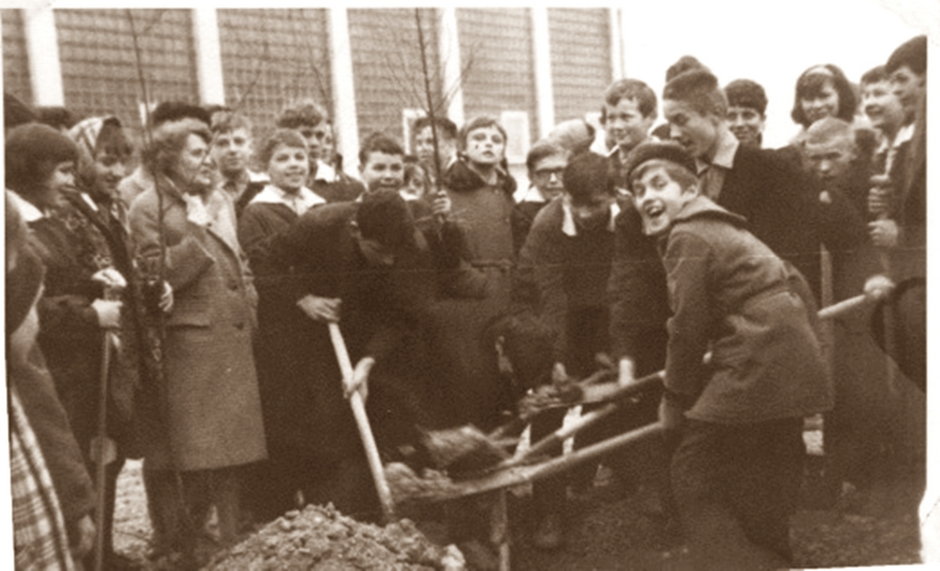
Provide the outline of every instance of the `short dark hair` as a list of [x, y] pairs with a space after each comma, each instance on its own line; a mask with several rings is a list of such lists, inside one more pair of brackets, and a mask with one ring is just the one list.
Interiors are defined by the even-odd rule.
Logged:
[[727, 101], [724, 93], [718, 86], [717, 78], [704, 65], [690, 68], [674, 77], [664, 86], [663, 99], [675, 100], [684, 102], [701, 115], [715, 115], [723, 119], [727, 116]]
[[[606, 89], [603, 96], [605, 104], [616, 107], [620, 100], [625, 98], [635, 100], [641, 113], [645, 117], [656, 117], [657, 109], [657, 99], [655, 93], [645, 82], [635, 79], [619, 79], [610, 84]], [[606, 123], [606, 107], [602, 108], [601, 121]]]
[[296, 129], [304, 126], [314, 127], [325, 121], [328, 121], [328, 114], [324, 108], [313, 100], [306, 99], [289, 105], [284, 108], [278, 116], [276, 120], [276, 128], [283, 128]]
[[42, 185], [52, 172], [57, 164], [68, 161], [74, 161], [77, 167], [79, 152], [77, 145], [67, 136], [56, 129], [42, 123], [27, 123], [10, 130], [5, 137], [5, 185], [23, 196], [28, 196]]
[[567, 193], [577, 200], [582, 200], [586, 197], [601, 194], [612, 194], [613, 186], [606, 158], [596, 153], [582, 153], [571, 160], [565, 167], [563, 177], [563, 185]]
[[889, 76], [884, 65], [880, 65], [874, 67], [863, 74], [860, 80], [860, 86], [863, 86], [876, 83], [885, 82], [889, 80]]
[[519, 389], [529, 389], [550, 383], [552, 368], [555, 361], [553, 353], [557, 332], [547, 325], [529, 310], [506, 314], [502, 314], [492, 319], [484, 328], [483, 336], [488, 349], [495, 349], [497, 341], [501, 340], [504, 353], [512, 368], [513, 378]]
[[927, 39], [926, 35], [919, 35], [907, 41], [894, 50], [885, 65], [886, 71], [889, 75], [901, 67], [907, 65], [915, 74], [922, 75], [926, 73], [927, 65]]
[[212, 114], [211, 130], [213, 134], [227, 133], [239, 129], [244, 129], [251, 133], [252, 127], [252, 123], [248, 117], [240, 113], [224, 109], [219, 109]]
[[[446, 138], [452, 140], [456, 140], [458, 133], [458, 126], [452, 121], [445, 117], [434, 117], [433, 123], [439, 136], [442, 135]], [[427, 116], [422, 116], [415, 120], [413, 127], [413, 132], [416, 135], [425, 128], [431, 126], [432, 122], [431, 118]]]
[[414, 221], [409, 206], [397, 191], [389, 190], [380, 190], [364, 194], [356, 212], [355, 219], [362, 237], [375, 240], [384, 246], [394, 249], [406, 248], [415, 244], [414, 237], [415, 230]]
[[38, 122], [45, 124], [57, 129], [64, 130], [71, 129], [78, 121], [75, 115], [68, 109], [62, 106], [39, 106], [35, 108]]
[[808, 127], [811, 122], [805, 114], [802, 107], [801, 100], [805, 98], [817, 96], [827, 83], [831, 83], [839, 98], [839, 106], [836, 116], [841, 119], [851, 122], [855, 114], [857, 103], [857, 97], [853, 87], [840, 68], [832, 64], [824, 64], [810, 67], [797, 79], [795, 91], [794, 105], [791, 114], [793, 120], [804, 127]]
[[211, 116], [204, 108], [182, 101], [165, 101], [159, 103], [149, 115], [149, 117], [152, 128], [157, 128], [165, 123], [189, 118], [200, 121], [208, 127], [211, 122]]
[[502, 134], [505, 143], [508, 143], [508, 136], [504, 128], [494, 116], [482, 115], [473, 118], [467, 122], [461, 127], [459, 132], [458, 147], [462, 150], [466, 150], [466, 141], [467, 137], [471, 131], [482, 128], [495, 128]]
[[265, 139], [258, 149], [257, 154], [258, 163], [262, 168], [266, 169], [275, 149], [280, 145], [284, 145], [290, 147], [302, 148], [307, 153], [307, 144], [304, 138], [294, 129], [286, 129], [282, 128], [277, 130], [271, 135]]
[[547, 157], [558, 155], [568, 157], [570, 152], [564, 148], [552, 142], [545, 141], [541, 141], [532, 146], [529, 151], [526, 158], [526, 165], [529, 171], [534, 170], [536, 164]]
[[628, 185], [631, 190], [634, 182], [650, 169], [659, 167], [663, 169], [671, 179], [677, 183], [683, 191], [699, 182], [697, 175], [692, 171], [678, 163], [662, 158], [658, 158], [643, 163], [637, 166], [630, 174]]
[[371, 154], [376, 152], [391, 155], [399, 155], [404, 158], [405, 153], [402, 147], [397, 140], [381, 132], [375, 132], [368, 136], [365, 140], [359, 152], [359, 160], [361, 165], [365, 165], [368, 161]]
[[764, 88], [758, 83], [748, 79], [738, 79], [729, 83], [725, 86], [724, 90], [729, 106], [744, 107], [756, 110], [762, 116], [764, 116], [768, 102]]

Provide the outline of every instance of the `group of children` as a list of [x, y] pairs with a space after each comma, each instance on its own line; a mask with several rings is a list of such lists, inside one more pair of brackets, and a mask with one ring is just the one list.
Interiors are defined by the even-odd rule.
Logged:
[[[654, 463], [669, 466], [659, 491], [668, 517], [682, 532], [700, 569], [777, 568], [792, 564], [788, 518], [796, 508], [803, 467], [803, 418], [839, 407], [839, 394], [824, 364], [816, 314], [821, 293], [820, 246], [835, 259], [837, 299], [865, 292], [880, 300], [892, 290], [888, 274], [902, 285], [891, 295], [893, 355], [912, 380], [925, 388], [924, 256], [924, 103], [926, 38], [910, 40], [861, 80], [861, 108], [874, 130], [858, 130], [856, 95], [838, 66], [813, 66], [798, 79], [793, 117], [803, 130], [789, 147], [760, 149], [766, 97], [758, 84], [740, 79], [721, 89], [709, 68], [688, 55], [668, 69], [661, 109], [669, 127], [654, 138], [657, 96], [639, 79], [616, 80], [603, 94], [604, 153], [596, 153], [595, 128], [583, 120], [565, 122], [531, 148], [526, 162], [530, 188], [518, 189], [505, 161], [507, 133], [492, 117], [476, 117], [460, 128], [440, 116], [416, 122], [413, 157], [391, 136], [375, 133], [360, 146], [358, 179], [346, 174], [332, 144], [332, 125], [322, 108], [307, 101], [282, 111], [273, 134], [254, 146], [251, 123], [236, 110], [164, 103], [150, 115], [139, 171], [128, 175], [131, 141], [114, 116], [85, 120], [64, 133], [28, 122], [7, 132], [7, 181], [47, 270], [39, 303], [39, 342], [88, 469], [97, 467], [89, 443], [96, 437], [102, 340], [118, 331], [122, 342], [111, 370], [107, 434], [119, 444], [106, 473], [107, 516], [96, 525], [109, 541], [115, 481], [125, 458], [143, 456], [157, 549], [193, 552], [192, 528], [202, 526], [213, 503], [225, 541], [238, 534], [246, 505], [257, 524], [305, 502], [331, 502], [356, 517], [375, 516], [376, 504], [365, 459], [345, 397], [358, 390], [367, 399], [383, 454], [416, 463], [419, 430], [472, 423], [485, 430], [497, 426], [529, 387], [589, 375], [602, 362], [615, 369], [621, 385], [664, 368], [662, 392], [633, 403], [595, 433], [579, 436], [576, 446], [659, 419], [665, 438]], [[566, 486], [591, 486], [595, 464], [569, 477], [536, 484], [534, 544], [550, 550], [564, 544]], [[74, 490], [89, 488], [88, 479], [49, 465], [72, 546], [87, 543], [89, 501], [76, 506]], [[342, 379], [325, 323], [339, 322], [355, 365], [352, 377]], [[533, 421], [533, 438], [561, 425], [561, 415], [552, 413]], [[604, 461], [629, 486], [632, 463], [614, 455]], [[111, 552], [109, 566], [128, 565]], [[17, 109], [7, 104], [7, 129]]]

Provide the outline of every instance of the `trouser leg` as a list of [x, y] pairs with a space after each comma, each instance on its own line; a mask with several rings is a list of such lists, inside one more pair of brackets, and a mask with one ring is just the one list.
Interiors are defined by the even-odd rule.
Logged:
[[241, 496], [240, 481], [240, 474], [245, 471], [248, 467], [231, 467], [212, 470], [208, 473], [212, 502], [216, 507], [219, 525], [220, 541], [224, 544], [230, 543], [237, 536], [241, 517], [240, 500]]
[[691, 420], [686, 423], [682, 439], [672, 461], [673, 491], [696, 569], [774, 569], [789, 566], [788, 518], [792, 512], [799, 486], [800, 455], [793, 435], [800, 436], [801, 418], [783, 421], [740, 425], [719, 425]]
[[[562, 514], [567, 503], [566, 498], [567, 474], [562, 474], [534, 482], [532, 487], [533, 491], [533, 504], [537, 517], [544, 517], [550, 514]], [[530, 431], [530, 437], [532, 444], [550, 434], [562, 426], [567, 409], [547, 410], [532, 420]], [[562, 447], [559, 445], [548, 451], [551, 456], [559, 456], [562, 452]]]

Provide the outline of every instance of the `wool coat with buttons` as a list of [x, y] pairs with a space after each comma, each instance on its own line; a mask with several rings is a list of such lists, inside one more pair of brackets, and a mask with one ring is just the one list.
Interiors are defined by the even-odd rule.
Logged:
[[[159, 430], [160, 422], [142, 436], [143, 453], [151, 468], [175, 468], [183, 470], [199, 470], [241, 465], [265, 459], [266, 451], [260, 399], [252, 348], [252, 338], [256, 323], [257, 297], [245, 257], [237, 242], [235, 212], [232, 201], [219, 190], [211, 190], [206, 205], [212, 221], [204, 228], [187, 221], [186, 207], [179, 190], [165, 179], [158, 186], [163, 194], [163, 230], [166, 246], [165, 278], [174, 290], [174, 307], [166, 319], [166, 337], [164, 347], [166, 410], [153, 409], [149, 413], [164, 416], [169, 429]], [[135, 199], [128, 216], [138, 256], [160, 257], [160, 238], [159, 201], [156, 189], [149, 189]]]

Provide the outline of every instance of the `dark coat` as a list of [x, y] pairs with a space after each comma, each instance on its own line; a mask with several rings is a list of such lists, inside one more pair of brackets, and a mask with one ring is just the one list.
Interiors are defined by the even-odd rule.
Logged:
[[[87, 194], [69, 193], [64, 196], [68, 202], [103, 239], [111, 266], [123, 276], [128, 285], [121, 293], [122, 308], [120, 329], [117, 333], [121, 349], [112, 355], [112, 373], [109, 383], [115, 411], [123, 421], [133, 421], [134, 402], [140, 396], [139, 389], [144, 384], [149, 384], [156, 375], [154, 371], [155, 363], [148, 351], [148, 343], [145, 328], [146, 317], [143, 296], [143, 280], [134, 260], [127, 222], [126, 208], [120, 200], [93, 202]], [[131, 455], [135, 453], [128, 438], [124, 451]]]
[[[819, 203], [819, 184], [791, 160], [778, 151], [750, 148], [738, 146], [732, 168], [726, 173], [718, 202], [720, 206], [747, 219], [748, 230], [779, 256], [788, 261], [804, 275], [818, 299], [820, 291], [820, 245], [825, 244], [830, 251], [841, 252], [856, 248], [868, 240], [863, 219], [839, 192], [832, 192], [832, 204]], [[668, 316], [662, 270], [655, 262], [655, 242], [642, 234], [640, 218], [634, 207], [627, 205], [619, 217], [613, 268], [609, 286], [613, 306], [611, 324], [615, 352], [619, 357], [636, 351], [637, 341], [660, 326]]]
[[514, 255], [511, 218], [514, 205], [512, 194], [515, 189], [515, 180], [502, 173], [496, 186], [488, 185], [462, 161], [455, 161], [444, 175], [444, 182], [452, 204], [453, 217], [465, 232], [467, 248], [466, 258], [486, 276], [488, 297], [482, 300], [454, 299], [442, 300], [437, 309], [445, 374], [458, 414], [454, 419], [455, 423], [473, 422], [484, 428], [499, 422], [501, 410], [512, 404], [509, 391], [500, 374], [494, 348], [485, 337], [487, 326], [509, 309]]
[[[167, 318], [164, 358], [169, 434], [151, 432], [144, 437], [144, 454], [151, 467], [199, 470], [241, 465], [264, 459], [266, 454], [260, 401], [252, 352], [252, 337], [257, 299], [245, 258], [235, 239], [235, 213], [230, 199], [218, 190], [211, 191], [207, 207], [214, 219], [206, 229], [187, 221], [185, 204], [178, 190], [167, 180], [159, 185], [163, 196], [163, 231], [166, 242], [166, 279], [174, 289], [174, 308]], [[135, 199], [130, 211], [129, 219], [138, 254], [144, 257], [160, 257], [160, 230], [157, 189], [150, 189]]]
[[523, 272], [530, 267], [538, 292], [537, 303], [538, 313], [543, 321], [556, 336], [555, 351], [555, 361], [568, 362], [568, 349], [574, 340], [568, 338], [568, 329], [565, 324], [570, 312], [591, 308], [608, 312], [606, 286], [609, 280], [614, 241], [614, 236], [607, 223], [591, 229], [579, 228], [577, 236], [568, 236], [562, 230], [564, 210], [562, 199], [556, 199], [547, 205], [537, 216], [520, 255], [518, 271]]
[[549, 203], [548, 201], [541, 202], [531, 201], [517, 202], [513, 207], [511, 215], [511, 227], [512, 231], [514, 252], [518, 255], [522, 248], [537, 216]]
[[317, 393], [314, 372], [316, 354], [312, 351], [317, 325], [305, 315], [297, 305], [296, 291], [304, 286], [293, 266], [283, 266], [274, 260], [271, 253], [271, 244], [288, 233], [299, 217], [293, 210], [282, 204], [254, 203], [246, 208], [239, 221], [239, 241], [248, 256], [258, 292], [258, 334], [255, 341], [255, 354], [268, 449], [272, 457], [286, 449], [309, 449], [329, 431], [318, 426], [324, 406], [316, 404], [322, 399]]
[[[80, 448], [85, 455], [89, 454], [91, 441], [97, 432], [104, 331], [99, 325], [92, 302], [104, 296], [103, 287], [91, 278], [99, 269], [115, 266], [110, 244], [102, 230], [109, 231], [106, 222], [100, 228], [93, 224], [92, 217], [97, 221], [97, 214], [89, 214], [90, 207], [78, 193], [68, 194], [66, 202], [53, 213], [31, 223], [37, 252], [46, 268], [43, 294], [37, 305], [41, 324], [38, 342]], [[135, 387], [138, 378], [132, 355], [136, 354], [134, 339], [129, 338], [119, 351], [112, 345], [108, 384], [109, 392], [107, 434], [119, 444], [120, 453], [133, 452], [134, 436], [131, 423]], [[123, 268], [122, 274], [132, 278], [129, 268]], [[129, 262], [124, 249], [123, 262]]]
[[[370, 375], [369, 411], [380, 446], [386, 446], [402, 435], [390, 435], [390, 424], [402, 416], [408, 423], [435, 426], [450, 418], [450, 412], [442, 412], [449, 400], [442, 394], [441, 377], [432, 374], [430, 368], [428, 323], [437, 286], [435, 258], [423, 233], [415, 229], [415, 248], [397, 255], [394, 265], [388, 268], [370, 266], [360, 252], [348, 226], [360, 206], [356, 201], [321, 206], [307, 212], [285, 231], [270, 240], [268, 262], [289, 277], [278, 284], [285, 303], [295, 303], [307, 294], [342, 299], [340, 324], [353, 364], [368, 355], [376, 359], [376, 365]], [[293, 407], [303, 417], [296, 420], [296, 427], [307, 427], [297, 438], [303, 436], [314, 450], [325, 457], [342, 458], [363, 454], [349, 407], [342, 393], [342, 379], [326, 325], [305, 318], [299, 325], [307, 333], [303, 341], [309, 358], [304, 364], [309, 372], [307, 387], [293, 396], [303, 402]]]
[[255, 196], [261, 192], [265, 187], [267, 183], [266, 181], [249, 181], [244, 190], [234, 203], [236, 217], [240, 219], [242, 214], [245, 209]]
[[[826, 372], [815, 329], [815, 308], [811, 299], [803, 300], [799, 291], [791, 286], [790, 270], [771, 250], [743, 228], [745, 220], [698, 196], [681, 209], [669, 234], [660, 241], [673, 315], [670, 319], [665, 387], [670, 395], [690, 405], [687, 416], [699, 420], [721, 423], [749, 423], [805, 416], [830, 409], [834, 392]], [[712, 352], [711, 364], [706, 368], [701, 362], [709, 347]]]

